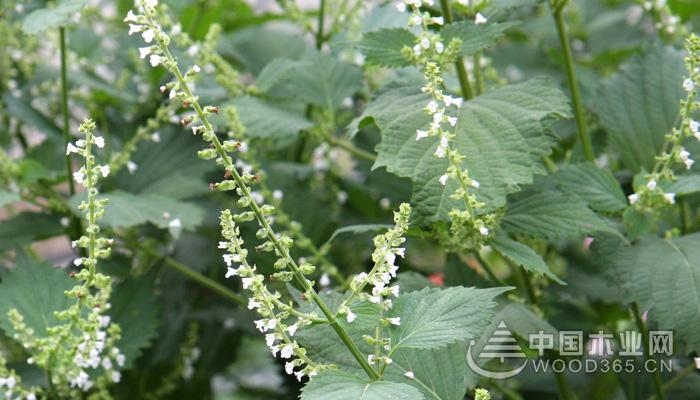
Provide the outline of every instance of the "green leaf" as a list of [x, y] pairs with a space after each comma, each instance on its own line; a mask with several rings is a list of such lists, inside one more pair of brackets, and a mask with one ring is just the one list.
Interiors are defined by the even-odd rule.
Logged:
[[[413, 386], [422, 392], [425, 398], [431, 400], [448, 400], [464, 398], [466, 387], [476, 383], [477, 378], [467, 365], [465, 356], [466, 352], [466, 345], [462, 342], [457, 342], [446, 347], [430, 349], [400, 349], [391, 356], [393, 363], [387, 366], [383, 379]], [[403, 375], [409, 371], [413, 373], [414, 378], [410, 379]], [[470, 385], [465, 385], [465, 379], [469, 381]]]
[[614, 278], [625, 294], [627, 301], [637, 301], [643, 309], [648, 309], [650, 318], [657, 321], [660, 330], [673, 330], [676, 336], [687, 343], [687, 353], [700, 350], [700, 332], [696, 322], [700, 320], [700, 232], [674, 239], [644, 238], [637, 243], [618, 252], [614, 259], [612, 271]]
[[420, 391], [410, 385], [392, 382], [380, 381], [371, 381], [351, 375], [333, 371], [323, 372], [310, 380], [302, 390], [301, 400], [346, 400], [350, 399], [357, 400], [419, 400], [424, 398]]
[[502, 220], [502, 227], [507, 231], [513, 234], [523, 234], [551, 239], [572, 238], [577, 238], [600, 231], [615, 232], [612, 228], [600, 217], [588, 207], [584, 201], [575, 196], [551, 190], [547, 190], [525, 196], [509, 205], [505, 215]]
[[158, 317], [157, 313], [156, 296], [152, 279], [142, 276], [142, 277], [129, 279], [115, 286], [111, 301], [112, 307], [109, 312], [112, 320], [120, 326], [122, 338], [117, 344], [121, 352], [126, 356], [127, 366], [132, 366], [140, 354], [142, 349], [146, 348], [156, 336], [157, 321]]
[[241, 121], [244, 125], [249, 136], [255, 138], [282, 140], [287, 140], [295, 138], [300, 130], [309, 128], [312, 124], [310, 121], [299, 114], [279, 107], [273, 104], [257, 98], [249, 97], [241, 97], [232, 101], [239, 113]]
[[0, 251], [8, 250], [17, 247], [25, 245], [34, 241], [60, 235], [63, 230], [60, 223], [60, 217], [55, 215], [40, 213], [25, 212], [3, 221], [0, 224]]
[[400, 295], [395, 301], [391, 316], [401, 318], [401, 324], [392, 328], [391, 334], [393, 350], [404, 348], [415, 348], [426, 349], [442, 347], [452, 343], [478, 337], [482, 329], [489, 324], [494, 313], [491, 309], [495, 307], [494, 297], [512, 288], [502, 288], [480, 289], [457, 287], [452, 287], [444, 290], [426, 288], [420, 291]]
[[[481, 184], [476, 196], [491, 209], [503, 206], [509, 193], [519, 190], [519, 185], [532, 183], [535, 173], [544, 173], [541, 163], [541, 157], [549, 153], [553, 139], [544, 126], [542, 121], [551, 118], [568, 117], [570, 112], [567, 98], [546, 79], [534, 79], [523, 83], [504, 87], [487, 93], [464, 103], [460, 110], [456, 130], [456, 146], [465, 157], [464, 164], [471, 176]], [[370, 117], [381, 131], [382, 141], [377, 147], [378, 157], [373, 168], [386, 167], [388, 171], [402, 177], [411, 178], [414, 184], [413, 202], [417, 205], [413, 216], [418, 223], [439, 219], [448, 220], [450, 209], [463, 206], [459, 201], [449, 198], [456, 188], [457, 183], [453, 181], [442, 187], [438, 179], [447, 169], [447, 161], [433, 156], [437, 145], [437, 137], [416, 140], [416, 129], [425, 129], [431, 118], [423, 110], [429, 99], [419, 88], [403, 87], [387, 91], [369, 104], [361, 117], [355, 121], [358, 125]]]
[[[135, 226], [150, 222], [161, 228], [168, 228], [169, 222], [179, 218], [183, 229], [191, 230], [197, 227], [202, 221], [204, 217], [204, 210], [193, 204], [170, 199], [164, 196], [147, 194], [137, 195], [130, 193], [117, 191], [100, 194], [98, 198], [107, 198], [109, 201], [105, 209], [105, 214], [102, 221], [105, 225], [115, 228], [119, 228]], [[85, 194], [78, 194], [70, 199], [70, 203], [77, 214], [77, 208], [81, 201], [85, 199]]]
[[[340, 61], [329, 55], [309, 51], [300, 61], [287, 60], [283, 61], [275, 61], [260, 74], [265, 78], [263, 82], [269, 93], [277, 94], [272, 88], [280, 89], [284, 97], [330, 109], [338, 107], [344, 99], [352, 95], [361, 88], [363, 75], [361, 69], [356, 65]], [[268, 72], [272, 68], [280, 69], [280, 71]]]
[[406, 29], [398, 28], [393, 28], [389, 29], [384, 29], [364, 34], [362, 40], [358, 43], [359, 50], [364, 54], [366, 63], [388, 67], [401, 67], [411, 65], [401, 51], [405, 46], [412, 47], [416, 39], [415, 35]]
[[2, 99], [5, 104], [6, 110], [8, 114], [16, 118], [24, 123], [35, 127], [40, 131], [50, 136], [60, 137], [62, 134], [61, 130], [46, 116], [37, 110], [33, 108], [29, 100], [15, 97], [8, 92], [3, 95]]
[[562, 192], [575, 194], [587, 203], [594, 210], [605, 212], [617, 212], [627, 207], [627, 200], [618, 182], [609, 171], [603, 170], [590, 163], [578, 164], [568, 166], [557, 172], [552, 178], [557, 186]]
[[6, 205], [20, 200], [20, 196], [15, 193], [2, 189], [0, 189], [0, 207], [2, 207]]
[[464, 56], [473, 54], [487, 47], [504, 34], [505, 31], [519, 23], [515, 22], [493, 23], [476, 25], [473, 21], [467, 20], [463, 20], [446, 25], [440, 32], [446, 45], [454, 38], [459, 38], [462, 42], [460, 51], [460, 55]]
[[55, 8], [45, 8], [33, 11], [25, 17], [22, 26], [22, 30], [28, 34], [35, 35], [46, 30], [68, 25], [71, 21], [74, 15], [80, 11], [85, 5], [88, 0], [62, 0]]
[[14, 329], [8, 318], [7, 312], [11, 309], [17, 309], [23, 317], [27, 327], [33, 329], [37, 336], [46, 336], [46, 329], [59, 323], [54, 316], [54, 312], [68, 308], [71, 301], [63, 292], [71, 289], [75, 283], [65, 272], [50, 265], [25, 258], [21, 258], [16, 267], [7, 273], [0, 284], [0, 327], [11, 337], [14, 333]]
[[655, 161], [655, 157], [660, 151], [664, 142], [664, 137], [674, 126], [679, 110], [679, 101], [684, 95], [681, 85], [682, 77], [686, 74], [682, 52], [670, 47], [654, 46], [644, 54], [633, 58], [622, 65], [619, 72], [605, 82], [596, 98], [596, 107], [600, 122], [607, 132], [612, 146], [621, 156], [626, 166], [634, 172], [644, 169], [652, 171]]
[[675, 182], [668, 184], [661, 184], [665, 192], [669, 192], [674, 193], [678, 196], [683, 196], [692, 194], [700, 192], [700, 175], [681, 175]]
[[531, 272], [546, 276], [558, 283], [564, 285], [566, 284], [551, 271], [540, 255], [536, 253], [533, 249], [523, 244], [513, 240], [504, 235], [498, 235], [491, 244], [492, 247], [505, 257], [516, 263], [518, 265]]

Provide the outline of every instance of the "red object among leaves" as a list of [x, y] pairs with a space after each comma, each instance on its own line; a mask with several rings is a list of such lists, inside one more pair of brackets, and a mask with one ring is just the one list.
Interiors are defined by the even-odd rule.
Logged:
[[428, 276], [428, 280], [433, 283], [439, 286], [444, 286], [444, 280], [445, 276], [443, 272], [437, 272]]

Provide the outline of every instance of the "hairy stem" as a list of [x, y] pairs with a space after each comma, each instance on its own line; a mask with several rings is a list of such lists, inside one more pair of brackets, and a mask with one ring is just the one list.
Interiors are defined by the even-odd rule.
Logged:
[[562, 13], [564, 6], [568, 1], [561, 1], [557, 4], [550, 3], [551, 8], [564, 58], [566, 72], [568, 84], [573, 104], [575, 120], [577, 127], [579, 139], [581, 143], [586, 161], [593, 162], [595, 158], [591, 139], [585, 118], [585, 113], [584, 106], [576, 74], [571, 48]]
[[[461, 58], [455, 62], [455, 66], [457, 71], [457, 74], [460, 84], [463, 99], [470, 99], [474, 97], [472, 89], [470, 85], [468, 74], [466, 68], [462, 59]], [[444, 21], [448, 24], [454, 21], [453, 16], [448, 0], [440, 0], [441, 7], [443, 12]]]
[[[66, 35], [66, 31], [65, 27], [59, 27], [60, 54], [61, 76], [61, 96], [62, 118], [62, 125], [64, 140], [64, 145], [67, 146], [71, 139], [69, 129], [68, 91], [67, 66]], [[72, 168], [70, 155], [66, 155], [66, 169], [68, 180], [69, 191], [71, 196], [75, 194], [75, 185], [71, 177], [72, 175]]]
[[316, 46], [317, 50], [321, 50], [325, 39], [324, 35], [325, 23], [325, 16], [326, 0], [320, 0], [319, 8], [318, 13], [318, 29], [316, 35]]
[[[630, 306], [636, 324], [639, 331], [642, 335], [642, 340], [645, 356], [647, 360], [653, 359], [652, 355], [648, 352], [649, 345], [648, 336], [648, 330], [640, 312], [637, 302], [633, 302]], [[653, 382], [656, 394], [656, 400], [665, 400], [666, 398], [659, 370], [657, 368], [652, 374]]]

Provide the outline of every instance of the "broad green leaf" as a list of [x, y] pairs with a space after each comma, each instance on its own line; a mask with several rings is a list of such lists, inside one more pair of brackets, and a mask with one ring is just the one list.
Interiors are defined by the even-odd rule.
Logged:
[[491, 244], [492, 247], [505, 257], [516, 263], [518, 265], [529, 271], [546, 276], [558, 283], [565, 285], [565, 283], [551, 271], [540, 255], [536, 253], [533, 249], [523, 244], [513, 240], [504, 235], [498, 235]]
[[425, 398], [420, 391], [410, 385], [392, 382], [380, 381], [372, 381], [336, 371], [323, 372], [310, 380], [302, 390], [301, 400], [420, 400]]
[[157, 334], [156, 329], [158, 320], [155, 290], [151, 279], [145, 276], [129, 279], [114, 286], [114, 291], [111, 300], [112, 307], [109, 312], [112, 320], [120, 326], [122, 339], [117, 343], [118, 348], [126, 357], [128, 365], [133, 365], [143, 349], [148, 347]]
[[278, 23], [277, 29], [267, 25], [250, 27], [236, 31], [232, 34], [222, 36], [218, 49], [222, 56], [240, 61], [244, 67], [256, 75], [273, 60], [277, 58], [286, 58], [297, 59], [307, 51], [310, 47], [303, 35], [297, 34], [297, 28], [289, 25], [280, 27]]
[[401, 295], [395, 301], [391, 316], [401, 318], [401, 324], [392, 328], [392, 341], [393, 351], [402, 348], [413, 348], [426, 349], [442, 347], [455, 342], [478, 337], [482, 329], [489, 324], [494, 313], [491, 309], [495, 307], [494, 297], [510, 289], [506, 287], [502, 288], [481, 289], [458, 287], [453, 287], [443, 290], [429, 288]]
[[562, 192], [567, 193], [575, 194], [587, 203], [594, 210], [606, 212], [617, 212], [627, 207], [627, 200], [618, 182], [610, 172], [601, 169], [590, 163], [578, 164], [568, 166], [554, 174], [552, 178]]
[[[344, 99], [352, 95], [361, 88], [363, 75], [361, 69], [356, 65], [340, 61], [328, 55], [309, 50], [299, 61], [290, 60], [276, 60], [272, 62], [270, 68], [266, 68], [261, 74], [262, 86], [267, 88], [268, 93], [281, 94], [273, 89], [280, 90], [283, 97], [305, 102], [326, 108], [333, 109], [339, 106]], [[271, 71], [272, 67], [280, 71]]]
[[[137, 195], [126, 192], [117, 191], [100, 194], [97, 198], [107, 198], [109, 201], [105, 209], [105, 215], [101, 221], [106, 225], [115, 228], [131, 227], [149, 222], [161, 228], [167, 228], [172, 221], [180, 219], [182, 229], [191, 230], [200, 224], [204, 217], [204, 210], [193, 204], [170, 199], [164, 196], [148, 194]], [[70, 204], [76, 211], [81, 201], [85, 199], [85, 194], [79, 194], [70, 199]]]
[[700, 350], [700, 331], [697, 323], [700, 319], [700, 232], [674, 239], [644, 238], [637, 243], [618, 252], [614, 259], [612, 271], [615, 279], [624, 292], [628, 301], [638, 301], [642, 309], [648, 309], [650, 317], [658, 322], [659, 330], [673, 330], [676, 336], [686, 342], [688, 352]]
[[13, 217], [0, 222], [0, 252], [28, 244], [34, 241], [60, 235], [63, 229], [60, 223], [60, 217], [53, 215], [41, 213], [24, 212]]
[[37, 34], [46, 30], [68, 25], [71, 21], [74, 15], [80, 11], [88, 0], [62, 0], [56, 7], [39, 9], [34, 11], [25, 17], [22, 25], [22, 29], [25, 33], [33, 35]]
[[33, 108], [28, 99], [19, 98], [12, 96], [10, 92], [3, 94], [2, 98], [8, 114], [16, 118], [24, 123], [35, 127], [42, 132], [50, 136], [60, 137], [62, 134], [61, 130], [46, 116], [44, 114]]
[[295, 138], [299, 131], [310, 127], [312, 123], [301, 115], [297, 113], [284, 109], [273, 104], [257, 98], [249, 97], [241, 97], [232, 101], [239, 113], [241, 121], [246, 128], [246, 134], [252, 138], [256, 138], [280, 140], [289, 140]]
[[516, 22], [492, 23], [476, 25], [473, 21], [468, 20], [464, 20], [446, 25], [441, 31], [444, 43], [448, 44], [452, 38], [459, 38], [462, 42], [460, 53], [463, 56], [473, 54], [487, 47], [504, 34], [504, 32], [513, 26], [519, 24]]
[[676, 194], [676, 196], [682, 196], [696, 193], [700, 192], [700, 175], [682, 175], [678, 177], [678, 180], [667, 185], [663, 185], [665, 192], [671, 192]]
[[[464, 398], [466, 388], [476, 383], [477, 377], [468, 369], [466, 361], [466, 345], [462, 342], [457, 342], [446, 347], [430, 349], [400, 349], [391, 356], [393, 362], [385, 369], [384, 379], [400, 383], [405, 383], [415, 387], [423, 393], [426, 400], [447, 400]], [[413, 373], [414, 379], [409, 379], [404, 375], [409, 371]], [[470, 382], [465, 385], [465, 379]]]
[[[535, 173], [543, 172], [540, 159], [549, 152], [553, 140], [541, 121], [546, 119], [569, 116], [569, 107], [567, 98], [546, 79], [534, 79], [523, 83], [504, 87], [477, 97], [464, 103], [460, 110], [456, 129], [456, 146], [465, 157], [464, 166], [468, 169], [471, 176], [481, 184], [476, 195], [492, 209], [505, 205], [506, 194], [519, 190], [519, 185], [532, 183]], [[358, 125], [370, 117], [381, 131], [382, 141], [377, 147], [378, 157], [373, 168], [386, 167], [388, 171], [402, 177], [411, 178], [414, 183], [413, 201], [416, 205], [414, 216], [419, 223], [438, 219], [448, 220], [451, 208], [463, 206], [458, 201], [450, 198], [457, 185], [453, 180], [443, 187], [438, 179], [447, 169], [447, 161], [433, 156], [437, 145], [437, 138], [416, 139], [416, 129], [425, 129], [431, 118], [423, 110], [429, 98], [417, 88], [403, 87], [388, 91], [369, 104], [361, 117], [355, 121]]]
[[406, 29], [400, 28], [390, 28], [366, 33], [358, 45], [359, 49], [364, 55], [367, 63], [388, 67], [399, 67], [406, 66], [410, 64], [401, 51], [405, 46], [412, 47], [416, 39], [415, 35]]
[[600, 217], [588, 207], [584, 201], [575, 196], [551, 190], [541, 191], [526, 195], [509, 205], [505, 215], [502, 220], [502, 225], [505, 230], [513, 234], [523, 234], [551, 239], [572, 238], [577, 238], [600, 231], [613, 231], [611, 227]]
[[5, 274], [0, 285], [0, 326], [9, 337], [15, 332], [8, 318], [7, 312], [11, 309], [17, 309], [24, 318], [25, 324], [39, 336], [46, 336], [46, 329], [61, 322], [54, 317], [54, 312], [65, 309], [70, 305], [71, 301], [63, 292], [71, 289], [75, 284], [65, 271], [55, 268], [48, 264], [24, 258], [16, 267]]
[[619, 72], [604, 83], [596, 101], [596, 111], [614, 149], [619, 152], [626, 166], [634, 172], [644, 169], [652, 171], [655, 161], [655, 156], [659, 153], [664, 142], [664, 137], [674, 125], [678, 115], [680, 105], [679, 101], [684, 95], [681, 85], [682, 78], [686, 73], [684, 66], [683, 53], [670, 47], [655, 46], [650, 48], [645, 54], [632, 58], [621, 67]]
[[282, 372], [271, 353], [269, 348], [261, 338], [254, 338], [244, 336], [239, 347], [236, 360], [226, 371], [226, 375], [235, 381], [241, 388], [250, 390], [263, 391], [274, 393], [284, 393], [283, 387], [284, 379]]
[[358, 234], [370, 232], [374, 232], [382, 230], [389, 229], [393, 227], [393, 225], [385, 224], [361, 224], [357, 225], [354, 225], [342, 227], [335, 230], [326, 243], [329, 243], [339, 236], [345, 234]]
[[0, 189], [0, 207], [2, 207], [6, 205], [20, 200], [20, 196], [15, 193], [2, 189]]

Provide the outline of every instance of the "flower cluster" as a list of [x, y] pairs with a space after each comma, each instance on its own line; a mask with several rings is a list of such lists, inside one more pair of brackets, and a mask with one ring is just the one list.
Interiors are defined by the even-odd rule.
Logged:
[[[446, 47], [442, 41], [440, 35], [429, 30], [429, 24], [442, 24], [441, 18], [429, 17], [419, 9], [423, 5], [430, 6], [434, 2], [429, 0], [403, 0], [395, 5], [399, 11], [411, 10], [409, 25], [420, 25], [421, 31], [412, 49], [404, 48], [404, 55], [414, 63], [422, 67], [426, 83], [422, 88], [423, 92], [430, 95], [430, 100], [423, 110], [433, 117], [427, 128], [416, 130], [416, 140], [435, 136], [439, 142], [434, 154], [437, 158], [446, 158], [449, 163], [446, 172], [438, 177], [439, 184], [447, 187], [451, 181], [455, 183], [451, 198], [464, 201], [465, 209], [454, 209], [450, 212], [451, 220], [451, 234], [464, 243], [469, 237], [470, 247], [477, 247], [486, 240], [490, 231], [488, 227], [494, 222], [491, 215], [480, 216], [479, 210], [485, 205], [478, 201], [474, 192], [480, 185], [478, 181], [470, 177], [469, 172], [463, 165], [464, 157], [454, 143], [456, 135], [453, 131], [458, 124], [458, 112], [463, 103], [463, 99], [446, 94], [442, 89], [444, 85], [441, 66], [458, 57], [460, 42], [454, 38]], [[481, 24], [486, 22], [486, 18], [478, 12], [474, 23]]]
[[686, 41], [686, 47], [688, 54], [685, 60], [689, 76], [684, 79], [682, 86], [687, 95], [686, 99], [681, 101], [680, 115], [681, 119], [680, 125], [667, 134], [662, 153], [656, 157], [656, 162], [652, 172], [645, 176], [645, 182], [637, 187], [635, 192], [629, 196], [629, 203], [642, 212], [651, 211], [665, 204], [675, 204], [675, 193], [665, 192], [662, 183], [671, 182], [677, 179], [673, 167], [678, 165], [685, 169], [690, 169], [695, 162], [682, 143], [687, 139], [700, 140], [700, 123], [692, 117], [693, 113], [700, 109], [700, 102], [698, 98], [700, 83], [700, 37], [692, 33]]
[[125, 357], [115, 345], [120, 338], [120, 329], [106, 313], [110, 309], [111, 283], [110, 277], [96, 272], [97, 259], [109, 257], [113, 240], [99, 237], [100, 228], [97, 221], [104, 213], [105, 199], [97, 199], [96, 183], [110, 172], [107, 165], [96, 165], [92, 145], [103, 148], [105, 144], [104, 138], [94, 135], [95, 123], [87, 118], [80, 126], [79, 130], [85, 137], [68, 144], [66, 154], [74, 153], [83, 157], [86, 162], [72, 175], [76, 182], [85, 186], [87, 190], [87, 200], [81, 202], [79, 208], [85, 215], [86, 223], [85, 234], [73, 243], [73, 247], [86, 249], [86, 255], [75, 260], [74, 265], [83, 269], [71, 275], [79, 283], [64, 294], [75, 302], [69, 307], [55, 313], [56, 318], [64, 323], [47, 328], [47, 337], [37, 337], [35, 332], [25, 324], [23, 316], [15, 309], [10, 310], [9, 317], [15, 331], [15, 337], [32, 356], [26, 362], [51, 371], [51, 382], [57, 392], [64, 397], [80, 397], [80, 392], [93, 391], [96, 395], [105, 394], [108, 384], [120, 382], [121, 375], [118, 369], [125, 365]]
[[650, 14], [654, 22], [654, 28], [659, 31], [662, 35], [670, 38], [679, 37], [685, 35], [686, 31], [679, 16], [674, 15], [666, 0], [639, 0], [644, 11]]

